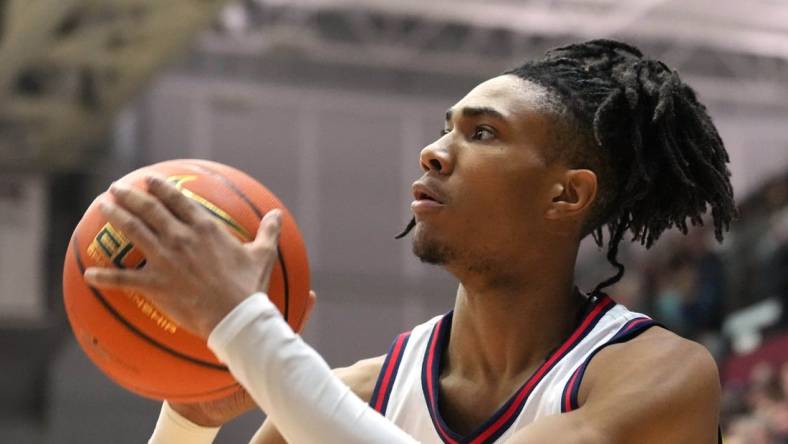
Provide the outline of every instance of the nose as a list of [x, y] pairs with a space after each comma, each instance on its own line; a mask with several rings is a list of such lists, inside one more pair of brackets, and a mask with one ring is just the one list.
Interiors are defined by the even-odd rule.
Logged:
[[454, 161], [448, 147], [437, 142], [422, 149], [420, 156], [420, 164], [422, 169], [426, 172], [434, 171], [435, 172], [443, 175], [447, 175], [451, 174], [454, 165]]

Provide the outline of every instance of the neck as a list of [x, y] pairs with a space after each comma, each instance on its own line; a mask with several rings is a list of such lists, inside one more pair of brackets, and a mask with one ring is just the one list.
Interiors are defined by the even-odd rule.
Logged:
[[522, 379], [524, 373], [529, 373], [542, 362], [549, 352], [560, 344], [570, 333], [575, 326], [578, 315], [583, 306], [583, 300], [575, 288], [572, 280], [576, 250], [571, 254], [562, 258], [553, 253], [549, 259], [541, 258], [532, 264], [525, 264], [518, 270], [510, 264], [501, 268], [509, 271], [506, 277], [489, 273], [485, 276], [475, 275], [461, 276], [455, 306], [452, 327], [444, 370], [471, 380], [482, 381], [505, 381], [509, 379]]

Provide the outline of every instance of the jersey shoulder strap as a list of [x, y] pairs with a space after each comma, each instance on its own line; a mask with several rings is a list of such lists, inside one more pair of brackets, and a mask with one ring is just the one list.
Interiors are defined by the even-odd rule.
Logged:
[[433, 327], [444, 315], [434, 317], [426, 322], [415, 327], [410, 331], [399, 334], [392, 343], [387, 354], [377, 380], [369, 405], [381, 414], [385, 416], [393, 388], [402, 367], [413, 365], [413, 356], [419, 356], [418, 350], [411, 350], [415, 347], [419, 349], [423, 346]]
[[411, 332], [406, 332], [397, 336], [393, 342], [386, 357], [378, 377], [369, 405], [384, 416], [391, 393], [404, 352], [411, 334]]
[[603, 343], [593, 350], [588, 356], [577, 368], [569, 379], [562, 392], [561, 403], [561, 412], [565, 413], [579, 408], [578, 399], [579, 388], [586, 370], [593, 357], [599, 352], [610, 345], [618, 344], [626, 342], [636, 337], [653, 326], [661, 325], [647, 316], [641, 316], [630, 320], [623, 325], [609, 340]]

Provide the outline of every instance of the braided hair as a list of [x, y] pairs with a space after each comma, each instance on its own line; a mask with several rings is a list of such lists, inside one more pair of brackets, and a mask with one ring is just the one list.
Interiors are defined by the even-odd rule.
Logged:
[[[619, 244], [628, 230], [633, 238], [649, 249], [665, 230], [676, 227], [685, 235], [688, 229], [687, 219], [693, 225], [703, 225], [703, 215], [710, 205], [716, 240], [721, 241], [736, 213], [728, 166], [729, 158], [722, 141], [704, 105], [699, 102], [693, 89], [681, 81], [677, 73], [661, 62], [647, 58], [635, 47], [616, 41], [599, 39], [549, 50], [543, 58], [528, 62], [504, 73], [544, 86], [552, 99], [549, 107], [558, 116], [554, 125], [556, 147], [549, 152], [548, 161], [560, 160], [571, 168], [586, 168], [596, 172], [599, 181], [597, 197], [583, 226], [583, 236], [591, 234], [598, 246], [603, 247], [603, 228], [607, 228], [609, 235], [606, 258], [616, 269], [616, 273], [596, 286], [591, 294], [599, 294], [602, 289], [619, 281], [625, 272], [617, 257]], [[415, 225], [413, 220], [399, 237], [403, 236]]]

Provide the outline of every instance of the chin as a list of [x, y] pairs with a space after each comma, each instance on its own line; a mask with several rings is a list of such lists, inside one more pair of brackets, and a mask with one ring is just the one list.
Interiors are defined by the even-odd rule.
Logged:
[[455, 255], [452, 249], [447, 245], [425, 234], [423, 229], [417, 226], [413, 238], [412, 248], [413, 254], [419, 258], [422, 262], [437, 265], [444, 265], [451, 261]]

